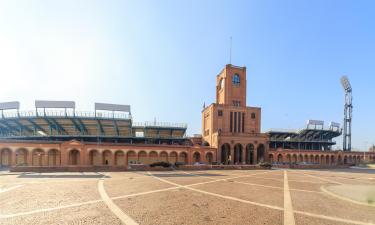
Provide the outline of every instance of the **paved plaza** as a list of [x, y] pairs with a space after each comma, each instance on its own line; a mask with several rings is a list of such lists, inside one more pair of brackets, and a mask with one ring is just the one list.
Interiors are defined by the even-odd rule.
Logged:
[[81, 173], [18, 173], [0, 172], [0, 225], [14, 224], [164, 224], [355, 224], [375, 224], [375, 193], [375, 170], [344, 169], [327, 171], [309, 170], [226, 170], [192, 171]]

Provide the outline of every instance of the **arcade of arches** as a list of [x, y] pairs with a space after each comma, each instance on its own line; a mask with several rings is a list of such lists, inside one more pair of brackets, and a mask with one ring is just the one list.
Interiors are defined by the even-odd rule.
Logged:
[[216, 149], [208, 147], [186, 146], [140, 146], [99, 145], [82, 144], [79, 142], [74, 141], [61, 144], [22, 144], [0, 143], [0, 166], [65, 166], [125, 166], [131, 164], [149, 164], [155, 162], [167, 162], [174, 163], [179, 162], [187, 164], [192, 164], [196, 162], [209, 164], [216, 161]]
[[256, 164], [262, 162], [267, 161], [266, 149], [265, 144], [261, 144], [255, 145], [251, 143], [247, 144], [246, 146], [242, 144], [238, 143], [232, 146], [228, 143], [226, 143], [221, 146], [220, 151], [220, 162], [223, 164]]
[[362, 152], [353, 152], [331, 151], [332, 152], [312, 151], [268, 150], [265, 144], [261, 143], [255, 144], [252, 143], [244, 144], [237, 143], [233, 144], [225, 143], [218, 149], [207, 146], [134, 146], [106, 145], [84, 144], [74, 141], [60, 144], [38, 144], [32, 143], [28, 144], [22, 143], [0, 143], [0, 166], [73, 166], [77, 165], [82, 166], [125, 166], [131, 164], [148, 164], [161, 161], [173, 163], [178, 162], [189, 164], [193, 164], [197, 162], [208, 164], [216, 162], [224, 164], [255, 164], [266, 161], [273, 163], [301, 163], [301, 162], [327, 165], [348, 164], [354, 164], [364, 161], [375, 162], [375, 153], [366, 153], [366, 159]]
[[277, 151], [270, 151], [268, 157], [270, 162], [278, 164], [279, 163], [289, 164], [290, 163], [307, 163], [311, 164], [332, 165], [353, 164], [357, 164], [364, 161], [369, 162], [375, 162], [375, 154], [373, 153], [354, 152], [332, 151], [297, 151], [279, 150]]

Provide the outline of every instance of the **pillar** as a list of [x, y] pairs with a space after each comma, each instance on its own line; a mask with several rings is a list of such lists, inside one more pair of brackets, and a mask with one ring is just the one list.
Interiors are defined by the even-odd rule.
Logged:
[[235, 160], [234, 153], [234, 148], [235, 147], [231, 146], [230, 151], [230, 164], [233, 165], [234, 163], [234, 158]]

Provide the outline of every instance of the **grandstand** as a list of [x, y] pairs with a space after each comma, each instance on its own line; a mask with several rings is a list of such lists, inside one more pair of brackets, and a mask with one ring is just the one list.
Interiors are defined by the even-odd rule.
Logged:
[[75, 104], [62, 104], [62, 102], [57, 102], [43, 101], [44, 105], [39, 103], [42, 101], [36, 101], [36, 110], [25, 112], [19, 111], [19, 103], [15, 104], [13, 108], [6, 107], [2, 107], [0, 121], [0, 139], [3, 141], [9, 140], [16, 141], [60, 141], [77, 140], [87, 142], [131, 143], [154, 144], [182, 144], [187, 141], [186, 134], [187, 124], [179, 124], [155, 122], [134, 123], [130, 111], [130, 106], [95, 103], [95, 112], [79, 112], [75, 110]]
[[324, 128], [324, 121], [309, 120], [306, 127], [300, 130], [271, 130], [267, 133], [269, 136], [269, 143], [270, 149], [276, 149], [280, 148], [285, 149], [313, 150], [322, 150], [324, 151], [331, 150], [332, 146], [336, 144], [336, 143], [333, 139], [341, 135], [342, 131], [339, 124], [331, 122], [329, 128]]

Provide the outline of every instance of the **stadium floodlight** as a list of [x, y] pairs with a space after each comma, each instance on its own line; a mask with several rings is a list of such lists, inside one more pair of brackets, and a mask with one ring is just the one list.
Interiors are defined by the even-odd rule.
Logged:
[[353, 107], [352, 102], [352, 89], [351, 85], [347, 76], [342, 76], [340, 80], [345, 92], [345, 97], [344, 114], [343, 135], [343, 150], [346, 151], [351, 151], [351, 137], [352, 117], [352, 111]]
[[351, 85], [347, 77], [348, 76], [342, 76], [341, 79], [341, 83], [343, 87], [346, 92], [351, 92], [352, 90]]

